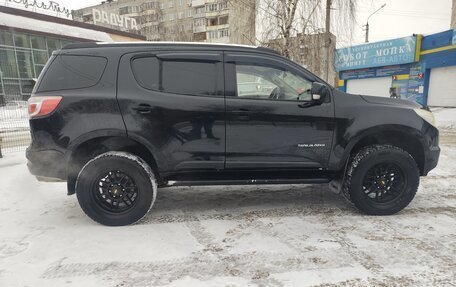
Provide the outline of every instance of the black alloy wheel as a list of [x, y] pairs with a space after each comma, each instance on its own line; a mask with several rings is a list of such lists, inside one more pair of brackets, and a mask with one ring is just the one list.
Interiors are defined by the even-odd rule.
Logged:
[[418, 189], [420, 173], [416, 161], [409, 153], [398, 147], [390, 145], [372, 145], [359, 150], [350, 161], [343, 185], [343, 192], [346, 198], [350, 200], [359, 210], [367, 214], [374, 215], [389, 215], [397, 213], [406, 207], [413, 199]]
[[155, 175], [149, 165], [139, 157], [130, 153], [113, 151], [102, 154], [89, 161], [81, 170], [76, 181], [76, 195], [79, 203], [84, 212], [92, 219], [97, 222], [105, 225], [114, 226], [121, 226], [135, 223], [142, 219], [148, 212], [151, 208], [155, 200], [157, 191], [157, 187]]
[[376, 203], [387, 203], [393, 201], [402, 194], [406, 185], [406, 179], [400, 167], [393, 163], [383, 162], [385, 163], [380, 163], [372, 167], [366, 172], [363, 183], [363, 191], [369, 199]]
[[99, 176], [93, 187], [93, 192], [97, 203], [108, 212], [120, 213], [128, 210], [133, 207], [138, 197], [138, 188], [133, 180], [127, 173], [117, 170], [113, 170]]

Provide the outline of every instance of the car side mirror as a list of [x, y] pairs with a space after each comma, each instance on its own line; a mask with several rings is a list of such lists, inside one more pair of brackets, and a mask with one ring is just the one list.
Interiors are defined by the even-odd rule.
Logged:
[[313, 82], [312, 84], [311, 93], [311, 97], [312, 101], [320, 103], [324, 102], [325, 98], [329, 95], [329, 88], [325, 85], [321, 83], [317, 82]]

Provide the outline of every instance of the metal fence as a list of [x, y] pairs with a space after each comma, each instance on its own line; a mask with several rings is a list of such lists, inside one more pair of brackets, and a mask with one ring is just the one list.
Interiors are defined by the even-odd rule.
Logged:
[[0, 106], [0, 154], [4, 155], [11, 152], [22, 151], [29, 145], [31, 138], [28, 118], [27, 103], [26, 101], [19, 99], [12, 100], [3, 98], [3, 102]]

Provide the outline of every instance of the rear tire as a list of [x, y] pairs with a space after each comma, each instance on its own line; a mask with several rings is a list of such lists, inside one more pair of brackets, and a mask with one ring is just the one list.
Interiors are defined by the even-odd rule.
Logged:
[[374, 145], [361, 149], [352, 159], [348, 168], [343, 187], [344, 195], [361, 211], [370, 215], [389, 215], [397, 213], [406, 207], [413, 200], [418, 188], [420, 174], [416, 162], [410, 154], [403, 150], [397, 147], [389, 145]]
[[142, 219], [150, 210], [155, 200], [157, 191], [157, 186], [154, 174], [149, 166], [140, 158], [134, 155], [123, 152], [108, 152], [98, 156], [87, 163], [81, 170], [77, 178], [76, 185], [76, 193], [79, 204], [85, 213], [92, 219], [101, 224], [111, 226], [119, 226], [132, 224]]

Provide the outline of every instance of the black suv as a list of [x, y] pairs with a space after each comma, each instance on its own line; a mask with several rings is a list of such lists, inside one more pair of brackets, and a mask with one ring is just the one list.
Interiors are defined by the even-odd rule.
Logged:
[[158, 187], [201, 185], [316, 183], [329, 183], [364, 213], [375, 215], [394, 214], [408, 205], [417, 191], [420, 176], [424, 176], [437, 165], [439, 155], [438, 134], [432, 114], [414, 102], [395, 99], [346, 94], [334, 88], [302, 67], [268, 49], [248, 46], [178, 43], [84, 43], [70, 45], [54, 53], [41, 74], [29, 103], [32, 142], [26, 153], [30, 171], [41, 180], [67, 180], [68, 194], [76, 194], [82, 209], [94, 220], [105, 225], [122, 225], [134, 223], [146, 215], [155, 200]]

